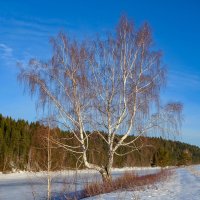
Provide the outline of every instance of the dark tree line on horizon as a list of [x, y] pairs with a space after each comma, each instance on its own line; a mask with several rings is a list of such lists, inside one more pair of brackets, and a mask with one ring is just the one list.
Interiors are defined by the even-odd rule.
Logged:
[[[46, 170], [47, 157], [46, 136], [48, 128], [38, 122], [30, 123], [24, 120], [14, 120], [9, 117], [3, 117], [0, 113], [0, 171], [23, 170], [34, 170], [32, 171]], [[200, 164], [200, 148], [196, 146], [176, 141], [173, 141], [160, 138], [141, 137], [138, 141], [138, 146], [143, 145], [143, 147], [137, 151], [121, 156], [116, 156], [114, 164], [114, 167], [137, 166], [158, 166], [179, 165]], [[51, 162], [52, 170], [58, 170], [78, 168], [80, 169], [84, 166], [78, 158], [78, 154], [72, 153], [52, 143], [51, 156]], [[99, 164], [106, 161], [105, 153], [106, 147], [105, 142], [96, 134], [91, 134], [90, 139], [89, 154], [87, 155], [89, 160], [97, 164]], [[58, 141], [65, 141], [65, 144], [69, 144], [76, 143], [76, 141], [72, 140], [71, 133], [62, 131], [57, 128], [51, 131], [52, 137]], [[128, 147], [122, 147], [118, 150], [122, 154], [126, 152]], [[130, 141], [133, 136], [130, 136]]]

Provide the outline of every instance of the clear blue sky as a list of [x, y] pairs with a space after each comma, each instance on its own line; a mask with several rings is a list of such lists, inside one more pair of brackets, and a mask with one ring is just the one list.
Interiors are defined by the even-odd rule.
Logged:
[[49, 44], [49, 38], [56, 35], [60, 30], [64, 30], [72, 36], [80, 38], [92, 35], [114, 29], [121, 14], [126, 13], [128, 17], [134, 20], [136, 25], [139, 26], [145, 21], [149, 22], [152, 28], [156, 47], [164, 52], [164, 61], [168, 68], [168, 84], [165, 90], [162, 94], [163, 101], [181, 101], [184, 105], [184, 115], [183, 132], [182, 136], [177, 139], [193, 144], [200, 145], [200, 0], [168, 0], [166, 1], [154, 0], [75, 0], [71, 1], [51, 0], [1, 0], [0, 3], [0, 112], [5, 116], [11, 116], [16, 119], [21, 118], [31, 121], [34, 121], [38, 119], [35, 109], [35, 101], [26, 94], [23, 94], [23, 87], [20, 87], [16, 79], [16, 61], [26, 62], [32, 57], [43, 58], [48, 58], [51, 52], [51, 48]]

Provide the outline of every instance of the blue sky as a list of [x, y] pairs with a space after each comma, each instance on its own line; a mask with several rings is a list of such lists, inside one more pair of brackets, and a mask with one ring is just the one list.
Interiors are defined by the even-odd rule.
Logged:
[[143, 22], [147, 21], [151, 25], [156, 48], [161, 49], [164, 54], [164, 62], [168, 68], [168, 83], [166, 88], [162, 94], [163, 101], [181, 101], [184, 105], [184, 121], [182, 131], [182, 135], [176, 139], [200, 146], [200, 60], [200, 0], [170, 0], [166, 1], [152, 0], [79, 0], [68, 1], [54, 0], [49, 1], [43, 0], [1, 0], [0, 3], [0, 113], [6, 116], [11, 116], [16, 119], [21, 118], [31, 121], [38, 120], [38, 115], [35, 110], [35, 101], [26, 94], [23, 93], [23, 87], [19, 85], [16, 79], [17, 70], [16, 63], [18, 61], [26, 62], [33, 57], [44, 59], [49, 57], [51, 53], [51, 47], [49, 43], [50, 37], [54, 36], [61, 30], [63, 30], [73, 37], [79, 38], [88, 37], [97, 33], [105, 33], [105, 31], [112, 31], [115, 27], [121, 14], [126, 14], [129, 18], [134, 20], [136, 26], [140, 26]]

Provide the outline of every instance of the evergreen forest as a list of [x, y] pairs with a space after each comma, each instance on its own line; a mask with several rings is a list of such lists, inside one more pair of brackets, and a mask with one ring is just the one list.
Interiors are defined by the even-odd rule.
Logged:
[[[62, 170], [67, 169], [84, 168], [83, 163], [82, 165], [80, 154], [70, 152], [53, 142], [49, 142], [50, 146], [47, 146], [48, 134], [50, 131], [50, 141], [58, 141], [66, 144], [72, 144], [76, 145], [76, 141], [72, 138], [72, 134], [69, 132], [60, 130], [59, 128], [56, 128], [49, 130], [49, 128], [37, 122], [28, 123], [28, 121], [22, 120], [15, 120], [9, 117], [5, 117], [0, 114], [0, 171], [4, 172], [18, 170], [38, 171], [47, 169], [48, 155], [50, 156], [51, 170]], [[174, 166], [196, 164], [200, 164], [200, 148], [196, 146], [176, 141], [169, 140], [158, 137], [142, 137], [134, 144], [139, 148], [135, 149], [133, 146], [125, 147], [120, 147], [117, 153], [122, 156], [115, 155], [114, 163], [114, 167], [146, 166]], [[89, 160], [97, 164], [99, 164], [106, 161], [105, 152], [107, 148], [104, 141], [99, 137], [97, 133], [92, 134], [88, 131], [89, 145], [89, 151], [88, 155]], [[130, 148], [130, 153], [126, 154], [128, 148]], [[134, 136], [129, 136], [130, 141]], [[48, 154], [48, 147], [50, 150], [50, 154]]]

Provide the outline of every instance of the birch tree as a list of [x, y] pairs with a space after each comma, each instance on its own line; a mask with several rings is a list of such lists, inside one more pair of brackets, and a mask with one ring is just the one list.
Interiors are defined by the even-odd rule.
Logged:
[[[81, 160], [86, 168], [98, 170], [101, 173], [103, 181], [107, 181], [111, 180], [111, 170], [115, 156], [121, 156], [118, 151], [121, 146], [130, 147], [128, 153], [137, 150], [143, 146], [138, 147], [135, 142], [142, 136], [155, 132], [162, 133], [170, 133], [177, 134], [180, 132], [182, 103], [172, 102], [162, 107], [160, 100], [160, 92], [165, 84], [166, 76], [166, 71], [162, 63], [162, 57], [161, 52], [154, 50], [151, 33], [148, 24], [144, 24], [141, 28], [137, 30], [132, 22], [125, 17], [121, 17], [115, 33], [100, 37], [92, 41], [73, 41], [63, 33], [59, 34], [57, 38], [51, 40], [53, 48], [53, 54], [51, 60], [47, 62], [34, 59], [30, 60], [29, 65], [21, 68], [18, 77], [24, 84], [31, 93], [38, 96], [38, 105], [46, 109], [47, 100], [51, 101], [51, 105], [54, 109], [54, 117], [59, 124], [62, 124], [62, 128], [69, 130], [73, 133], [73, 139], [77, 141], [77, 146], [64, 145], [62, 141], [54, 140], [53, 142], [69, 151], [80, 155], [78, 160]], [[87, 157], [89, 136], [95, 131], [104, 141], [107, 147], [106, 163], [99, 165], [90, 162]], [[130, 141], [130, 135], [134, 135]]]

